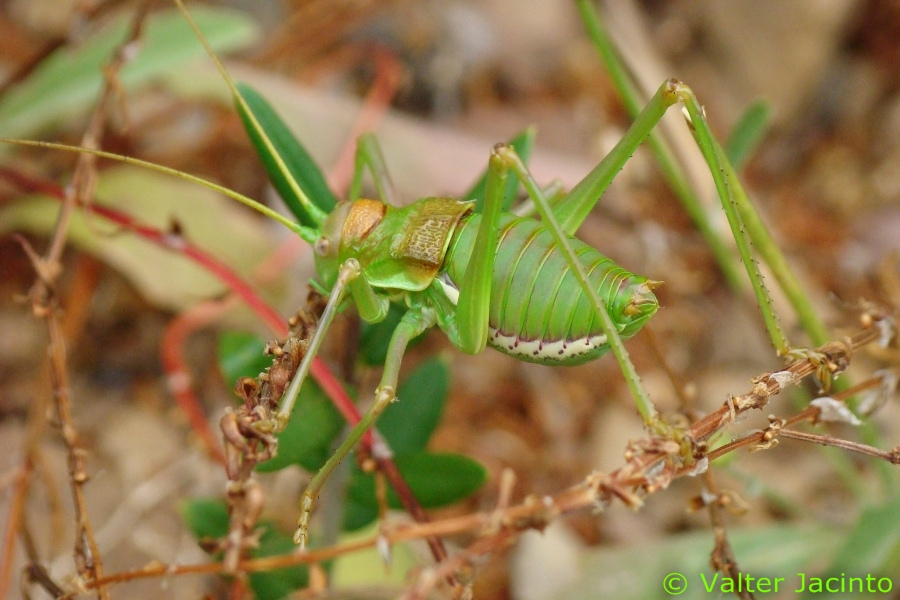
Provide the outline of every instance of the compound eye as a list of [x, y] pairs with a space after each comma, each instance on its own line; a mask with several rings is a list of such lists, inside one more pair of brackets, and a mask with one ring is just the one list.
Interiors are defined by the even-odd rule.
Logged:
[[324, 236], [317, 239], [314, 245], [314, 250], [316, 254], [323, 257], [328, 256], [331, 246], [330, 240]]

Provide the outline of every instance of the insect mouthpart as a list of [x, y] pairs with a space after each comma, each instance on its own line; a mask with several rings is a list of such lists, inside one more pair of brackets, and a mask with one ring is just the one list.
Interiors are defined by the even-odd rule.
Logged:
[[661, 285], [664, 282], [652, 280], [648, 280], [633, 287], [633, 295], [626, 305], [623, 310], [623, 314], [628, 317], [635, 318], [648, 317], [655, 313], [658, 308], [658, 301], [652, 291]]

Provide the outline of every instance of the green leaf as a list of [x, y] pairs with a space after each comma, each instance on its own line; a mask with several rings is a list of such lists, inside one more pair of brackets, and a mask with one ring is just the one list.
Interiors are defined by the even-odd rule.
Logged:
[[238, 331], [226, 331], [219, 336], [217, 351], [219, 366], [230, 389], [234, 388], [239, 378], [244, 377], [256, 377], [267, 368], [272, 365], [272, 357], [264, 354], [264, 350], [266, 343], [262, 338], [250, 333]]
[[312, 378], [305, 380], [287, 427], [278, 436], [278, 451], [275, 457], [259, 465], [256, 470], [260, 472], [269, 472], [276, 471], [295, 464], [311, 472], [318, 471], [331, 455], [334, 441], [344, 427], [344, 420], [331, 401]]
[[[418, 452], [394, 456], [395, 463], [417, 499], [424, 508], [434, 508], [448, 505], [468, 497], [483, 485], [487, 478], [487, 472], [480, 463], [463, 455]], [[374, 475], [364, 473], [355, 467], [347, 491], [344, 519], [344, 529], [351, 531], [367, 525], [377, 516]], [[393, 490], [389, 488], [388, 503], [391, 508], [400, 509], [402, 505]]]
[[[391, 544], [391, 567], [386, 569], [382, 553], [375, 547], [361, 548], [356, 551], [342, 554], [336, 558], [330, 571], [329, 581], [332, 589], [341, 590], [355, 589], [360, 590], [371, 590], [378, 589], [383, 598], [400, 596], [409, 583], [410, 571], [422, 566], [423, 558], [417, 546], [417, 541], [397, 542]], [[337, 544], [347, 545], [365, 541], [377, 536], [381, 533], [374, 522], [371, 527], [340, 534]]]
[[[181, 506], [182, 517], [196, 538], [221, 538], [227, 535], [229, 530], [229, 518], [226, 504], [220, 499], [194, 499]], [[278, 600], [285, 597], [292, 592], [308, 585], [308, 572], [306, 566], [294, 566], [262, 572], [251, 573], [249, 577], [251, 586], [258, 600]], [[262, 521], [258, 524], [263, 530], [258, 547], [250, 550], [250, 557], [255, 558], [291, 554], [296, 548], [290, 536], [276, 529], [272, 522]]]
[[229, 517], [225, 503], [221, 499], [203, 498], [199, 499], [193, 499], [181, 505], [180, 510], [183, 519], [196, 538], [221, 538], [228, 534], [229, 526]]
[[757, 100], [746, 109], [734, 127], [725, 145], [726, 156], [733, 166], [735, 170], [739, 172], [742, 166], [754, 152], [768, 131], [771, 123], [771, 108], [765, 100]]
[[[344, 420], [331, 401], [312, 378], [305, 381], [288, 424], [278, 436], [278, 451], [276, 456], [258, 466], [257, 472], [270, 472], [280, 470], [291, 465], [298, 465], [309, 471], [318, 471], [331, 454], [333, 442], [344, 426]], [[240, 332], [226, 332], [219, 337], [218, 352], [220, 369], [233, 388], [239, 377], [256, 377], [272, 363], [272, 357], [262, 354], [266, 342], [256, 335]]]
[[[529, 127], [512, 138], [507, 143], [515, 149], [523, 163], [527, 165], [536, 137], [536, 131], [535, 127]], [[482, 212], [483, 208], [486, 185], [487, 171], [485, 171], [467, 193], [462, 196], [461, 200], [476, 202], [476, 212]], [[519, 183], [518, 177], [511, 172], [508, 179], [503, 202], [503, 210], [508, 211], [515, 198]]]
[[399, 401], [389, 406], [377, 422], [377, 429], [382, 434], [395, 454], [401, 454], [423, 450], [440, 420], [448, 393], [450, 373], [446, 361], [440, 358], [434, 358], [425, 362], [409, 375], [399, 387], [397, 395]]
[[[367, 499], [359, 500], [348, 496], [345, 500], [343, 518], [343, 531], [354, 532], [374, 522], [378, 517], [378, 504]], [[355, 476], [358, 471], [354, 471]]]
[[[123, 17], [76, 48], [67, 47], [54, 52], [24, 81], [13, 88], [0, 99], [0, 129], [5, 137], [32, 138], [48, 128], [71, 122], [89, 109], [97, 99], [103, 80], [103, 66], [109, 62], [112, 52], [125, 38], [130, 26], [129, 19]], [[118, 80], [126, 90], [131, 90], [160, 76], [186, 68], [186, 64], [206, 54], [180, 12], [173, 10], [157, 12], [147, 20], [136, 57], [121, 69]], [[228, 9], [193, 6], [191, 13], [215, 50], [225, 52], [247, 47], [255, 41], [258, 32], [252, 20], [242, 13]]]
[[[361, 324], [359, 348], [359, 357], [366, 364], [372, 366], [382, 366], [385, 362], [391, 337], [406, 310], [402, 305], [391, 303], [386, 318], [379, 322], [372, 324], [364, 322]], [[407, 348], [412, 348], [423, 340], [427, 332], [412, 339]]]
[[[253, 573], [249, 575], [250, 584], [257, 600], [279, 600], [308, 585], [308, 568], [303, 565], [294, 566]], [[251, 557], [256, 558], [291, 554], [297, 550], [290, 536], [276, 529], [271, 522], [264, 521], [259, 524], [264, 528], [258, 548], [251, 550]]]
[[243, 84], [238, 84], [238, 90], [262, 129], [273, 145], [276, 153], [281, 157], [287, 172], [276, 162], [275, 157], [263, 142], [263, 135], [253, 124], [240, 102], [235, 104], [248, 134], [272, 183], [285, 203], [301, 224], [308, 227], [316, 228], [320, 226], [305, 205], [306, 199], [299, 197], [291, 186], [289, 178], [292, 178], [315, 206], [325, 213], [329, 213], [337, 203], [337, 199], [328, 186], [322, 173], [306, 149], [292, 133], [268, 102], [252, 88]]

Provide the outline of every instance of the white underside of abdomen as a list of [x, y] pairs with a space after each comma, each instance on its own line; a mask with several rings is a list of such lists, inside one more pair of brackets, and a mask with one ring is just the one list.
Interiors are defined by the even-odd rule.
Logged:
[[[564, 361], [577, 356], [589, 353], [598, 347], [606, 344], [608, 338], [602, 334], [583, 338], [556, 340], [524, 340], [513, 334], [506, 334], [489, 324], [488, 345], [508, 355], [521, 357], [531, 360], [538, 360], [542, 359]], [[454, 305], [458, 305], [459, 290], [446, 275], [442, 275], [436, 279], [445, 295]]]

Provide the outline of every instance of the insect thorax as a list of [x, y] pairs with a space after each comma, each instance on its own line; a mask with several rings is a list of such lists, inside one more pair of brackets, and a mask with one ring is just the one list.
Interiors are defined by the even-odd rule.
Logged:
[[384, 214], [373, 227], [345, 225], [348, 235], [342, 235], [340, 255], [342, 261], [354, 256], [359, 261], [366, 279], [373, 287], [412, 291], [422, 291], [430, 285], [442, 266], [452, 238], [461, 218], [473, 210], [473, 204], [446, 198], [424, 198], [408, 206], [398, 208], [368, 200], [357, 201], [351, 211], [351, 216], [359, 203], [375, 203], [384, 208]]

